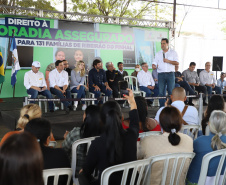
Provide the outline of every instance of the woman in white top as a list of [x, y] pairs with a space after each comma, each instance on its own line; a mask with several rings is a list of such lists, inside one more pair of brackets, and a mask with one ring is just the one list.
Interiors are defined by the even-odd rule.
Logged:
[[[85, 86], [85, 68], [85, 63], [82, 61], [78, 61], [75, 69], [71, 71], [71, 80], [70, 85], [71, 93], [77, 93], [77, 98], [85, 98], [85, 89], [88, 89], [87, 86]], [[86, 105], [84, 101], [82, 101], [82, 110], [84, 110], [86, 109]], [[75, 101], [74, 107], [77, 108], [78, 101]]]
[[[163, 154], [172, 153], [189, 152], [193, 152], [193, 140], [189, 136], [179, 132], [182, 126], [182, 118], [181, 114], [177, 108], [173, 107], [165, 107], [162, 111], [160, 115], [160, 125], [163, 130], [163, 135], [152, 135], [145, 137], [140, 141], [141, 147], [139, 156], [142, 158], [147, 158], [158, 155]], [[161, 184], [162, 173], [163, 169], [163, 162], [159, 162], [152, 165], [151, 181], [151, 185], [156, 185]], [[189, 162], [186, 162], [180, 178], [179, 184], [181, 185], [185, 184], [185, 176], [189, 166]], [[169, 184], [170, 174], [168, 169], [166, 184]], [[173, 164], [170, 161], [169, 165], [169, 169], [171, 169]]]

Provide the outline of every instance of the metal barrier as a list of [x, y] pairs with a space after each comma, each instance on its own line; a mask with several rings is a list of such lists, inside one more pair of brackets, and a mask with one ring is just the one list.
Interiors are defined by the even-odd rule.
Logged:
[[[125, 100], [125, 98], [110, 98], [106, 96], [102, 96], [104, 97], [96, 98], [80, 98], [62, 99], [33, 99], [26, 97], [24, 97], [24, 103], [22, 104], [26, 105], [30, 103], [32, 101], [36, 102], [43, 101], [43, 102], [48, 101], [60, 102], [65, 101], [94, 101], [98, 100], [98, 101], [102, 100], [104, 102], [113, 100], [117, 101], [121, 100]], [[193, 95], [187, 96], [185, 97], [192, 98], [198, 98], [199, 100], [198, 113], [199, 111], [199, 125], [201, 125], [202, 118], [203, 114], [203, 93], [198, 94], [200, 95]], [[165, 99], [168, 97], [164, 96], [166, 97], [145, 97], [145, 99], [161, 99]]]

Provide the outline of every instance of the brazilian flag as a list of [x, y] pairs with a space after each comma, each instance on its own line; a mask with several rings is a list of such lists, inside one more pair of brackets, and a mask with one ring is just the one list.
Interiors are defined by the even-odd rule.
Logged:
[[0, 48], [0, 84], [4, 82], [5, 80], [4, 69], [3, 58], [2, 53]]

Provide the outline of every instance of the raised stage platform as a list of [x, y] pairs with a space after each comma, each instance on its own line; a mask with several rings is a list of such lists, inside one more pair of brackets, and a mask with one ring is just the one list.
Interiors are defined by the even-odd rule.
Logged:
[[[56, 140], [62, 140], [64, 134], [66, 130], [70, 131], [73, 127], [80, 126], [81, 126], [82, 122], [83, 111], [81, 110], [81, 106], [78, 106], [77, 110], [75, 111], [71, 111], [70, 114], [65, 114], [65, 110], [58, 110], [53, 113], [47, 112], [49, 113], [44, 113], [44, 104], [42, 107], [43, 117], [47, 119], [51, 122], [52, 128], [53, 133]], [[0, 138], [2, 138], [4, 134], [10, 130], [14, 130], [16, 126], [18, 118], [19, 118], [20, 110], [23, 106], [23, 98], [4, 98], [2, 103], [1, 101], [0, 104]], [[148, 108], [150, 117], [154, 117], [156, 113], [159, 108], [157, 107], [150, 107]], [[122, 111], [125, 118], [129, 117], [128, 116], [129, 108], [122, 108]]]

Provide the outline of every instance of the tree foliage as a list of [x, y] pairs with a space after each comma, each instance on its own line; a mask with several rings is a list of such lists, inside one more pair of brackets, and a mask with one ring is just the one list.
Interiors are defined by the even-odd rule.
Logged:
[[16, 6], [28, 8], [42, 9], [45, 10], [56, 10], [52, 5], [51, 7], [51, 3], [49, 1], [43, 0], [35, 0], [37, 1], [31, 0], [0, 0], [0, 4], [10, 6]]
[[139, 18], [143, 18], [147, 15], [156, 13], [155, 12], [155, 3], [147, 2], [143, 2], [136, 0], [71, 0], [74, 4], [73, 9], [75, 12], [98, 15], [113, 16], [120, 17]]

